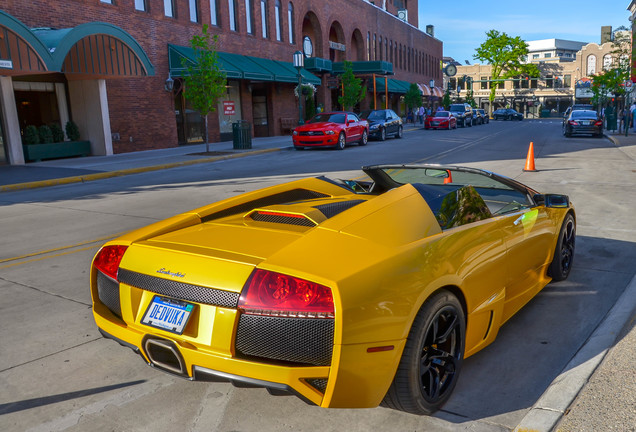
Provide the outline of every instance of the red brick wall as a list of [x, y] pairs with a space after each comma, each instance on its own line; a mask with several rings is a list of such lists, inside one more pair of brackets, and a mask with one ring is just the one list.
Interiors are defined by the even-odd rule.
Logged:
[[[95, 0], [3, 0], [3, 9], [30, 27], [70, 28], [84, 23], [98, 21], [107, 22], [120, 27], [132, 35], [145, 51], [155, 69], [155, 77], [106, 80], [112, 133], [119, 133], [120, 140], [112, 142], [115, 153], [178, 146], [173, 96], [164, 90], [164, 82], [168, 76], [168, 43], [187, 46], [192, 35], [201, 31], [201, 24], [189, 22], [188, 0], [175, 0], [176, 18], [164, 17], [163, 2], [158, 0], [146, 0], [150, 7], [148, 12], [134, 11], [134, 0], [114, 0], [112, 5]], [[409, 47], [417, 51], [418, 57], [430, 57], [427, 68], [416, 72], [412, 61], [410, 71], [394, 63], [394, 78], [411, 82], [426, 83], [432, 78], [441, 83], [441, 75], [438, 64], [442, 56], [442, 43], [409, 24], [405, 24], [390, 14], [361, 0], [293, 0], [296, 43], [290, 44], [288, 38], [287, 8], [289, 0], [281, 0], [283, 42], [276, 41], [275, 32], [274, 0], [269, 0], [269, 40], [261, 38], [260, 0], [254, 0], [254, 35], [248, 35], [245, 30], [245, 0], [237, 0], [239, 32], [229, 31], [228, 0], [220, 0], [221, 27], [212, 27], [212, 31], [220, 36], [219, 50], [291, 62], [293, 52], [301, 48], [301, 35], [302, 17], [312, 11], [317, 17], [321, 27], [322, 37], [322, 51], [313, 54], [320, 57], [329, 58], [328, 34], [333, 24], [342, 28], [345, 39], [342, 43], [351, 48], [353, 31], [359, 30], [366, 44], [367, 32], [399, 45]], [[280, 135], [280, 117], [298, 117], [297, 99], [293, 96], [294, 84], [268, 83], [270, 135]], [[251, 122], [251, 97], [247, 82], [241, 82], [242, 117]], [[198, 0], [200, 9], [200, 23], [210, 23], [209, 0]], [[217, 116], [212, 114], [210, 118], [210, 139], [215, 142], [219, 137]], [[417, 1], [408, 0], [409, 21], [417, 23]], [[329, 106], [331, 102], [330, 90], [321, 87], [318, 101]], [[353, 53], [346, 52], [347, 58], [353, 59]], [[368, 100], [362, 106], [368, 106], [373, 102]]]

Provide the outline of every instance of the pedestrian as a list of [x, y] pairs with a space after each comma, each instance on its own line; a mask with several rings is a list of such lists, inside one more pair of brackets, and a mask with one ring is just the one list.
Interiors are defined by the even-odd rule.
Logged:
[[438, 113], [439, 111], [443, 111], [444, 109], [441, 105], [437, 107], [437, 108]]
[[413, 122], [413, 112], [412, 110], [408, 110], [406, 122], [407, 124]]
[[630, 121], [631, 125], [634, 129], [635, 133], [636, 131], [636, 123], [634, 120], [634, 118], [636, 110], [636, 101], [632, 103], [632, 104], [630, 107]]
[[423, 123], [425, 112], [425, 108], [422, 106], [420, 106], [419, 111], [419, 120], [421, 126]]

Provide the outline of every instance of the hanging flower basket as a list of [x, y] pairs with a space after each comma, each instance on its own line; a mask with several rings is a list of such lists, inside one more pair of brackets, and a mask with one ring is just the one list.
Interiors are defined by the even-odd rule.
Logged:
[[301, 94], [306, 96], [313, 97], [316, 91], [316, 87], [312, 84], [307, 83], [309, 84], [302, 84], [299, 86], [298, 85], [294, 88], [294, 94], [297, 99], [299, 96], [299, 88], [300, 87], [300, 92]]

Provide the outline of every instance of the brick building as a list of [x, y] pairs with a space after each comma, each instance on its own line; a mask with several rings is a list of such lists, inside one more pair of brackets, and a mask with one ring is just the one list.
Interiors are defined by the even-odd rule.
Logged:
[[369, 91], [359, 109], [386, 105], [400, 112], [401, 98], [410, 83], [418, 83], [424, 94], [441, 94], [440, 88], [431, 89], [426, 85], [433, 79], [441, 86], [442, 43], [431, 35], [418, 29], [418, 6], [415, 0], [201, 0], [42, 0], [37, 2], [3, 0], [0, 16], [0, 163], [22, 164], [26, 161], [22, 140], [26, 126], [58, 123], [63, 127], [70, 119], [78, 125], [82, 139], [90, 141], [91, 154], [100, 155], [170, 147], [203, 141], [202, 121], [183, 98], [183, 62], [192, 59], [188, 41], [206, 24], [219, 36], [219, 56], [221, 68], [227, 75], [227, 93], [209, 119], [211, 141], [231, 139], [232, 123], [242, 119], [250, 122], [253, 136], [270, 136], [283, 134], [283, 119], [299, 121], [298, 101], [293, 94], [299, 77], [292, 64], [292, 55], [299, 50], [305, 53], [302, 82], [315, 84], [314, 104], [326, 110], [337, 109], [338, 81], [345, 60], [354, 62], [354, 72], [363, 79]]

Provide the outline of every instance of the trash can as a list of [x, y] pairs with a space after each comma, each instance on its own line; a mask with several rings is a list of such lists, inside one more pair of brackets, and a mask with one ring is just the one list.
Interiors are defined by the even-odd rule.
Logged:
[[233, 149], [252, 149], [251, 126], [249, 122], [242, 120], [237, 121], [232, 124], [233, 137]]
[[550, 110], [545, 109], [540, 111], [540, 117], [542, 118], [546, 118], [550, 117]]
[[614, 131], [618, 129], [618, 126], [617, 115], [615, 111], [612, 107], [607, 107], [605, 110], [606, 126], [606, 130], [610, 130]]

